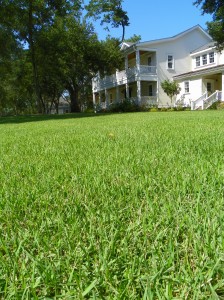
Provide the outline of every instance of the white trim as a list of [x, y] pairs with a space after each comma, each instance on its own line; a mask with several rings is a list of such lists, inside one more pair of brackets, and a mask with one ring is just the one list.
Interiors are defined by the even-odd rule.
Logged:
[[190, 54], [190, 56], [193, 56], [191, 57], [202, 55], [203, 53], [214, 52], [216, 51], [213, 51], [217, 48], [214, 46], [213, 47], [209, 47], [200, 51], [196, 52]]

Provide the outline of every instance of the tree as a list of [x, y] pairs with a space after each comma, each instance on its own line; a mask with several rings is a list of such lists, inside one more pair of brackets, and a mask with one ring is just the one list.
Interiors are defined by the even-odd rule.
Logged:
[[224, 48], [224, 1], [222, 0], [198, 0], [194, 2], [194, 5], [199, 6], [200, 6], [201, 10], [202, 10], [202, 14], [209, 14], [213, 15], [213, 21], [209, 22], [207, 22], [208, 31], [216, 43], [218, 49], [221, 50]]
[[[127, 15], [127, 12], [123, 10], [122, 5], [123, 0], [111, 0], [107, 1], [103, 0], [90, 0], [88, 6], [87, 4], [86, 8], [88, 12], [87, 16], [92, 17], [96, 20], [101, 18], [101, 24], [108, 23], [106, 24], [111, 24], [112, 27], [117, 28], [122, 25], [122, 37], [120, 42], [123, 42], [125, 35], [125, 27], [129, 25], [129, 19]], [[108, 27], [105, 28], [108, 29]]]
[[141, 41], [141, 35], [137, 35], [135, 34], [129, 38], [124, 40], [126, 42], [137, 43]]
[[[80, 104], [79, 95], [84, 95], [88, 90], [87, 86], [91, 84], [91, 80], [98, 70], [105, 73], [114, 68], [120, 63], [120, 58], [118, 59], [119, 44], [118, 40], [109, 39], [104, 44], [99, 41], [92, 25], [88, 23], [84, 15], [85, 11], [83, 5], [84, 0], [62, 0], [58, 1], [54, 0], [26, 0], [22, 1], [18, 0], [12, 1], [4, 0], [0, 0], [0, 32], [2, 27], [9, 35], [16, 45], [23, 45], [23, 51], [26, 52], [26, 61], [32, 65], [32, 85], [35, 92], [38, 109], [39, 113], [47, 113], [52, 103], [58, 103], [58, 99], [65, 89], [69, 92], [71, 101], [71, 111], [76, 112], [80, 111]], [[121, 26], [124, 28], [128, 23], [128, 18], [121, 5], [122, 1], [115, 0], [107, 1], [102, 1], [90, 0], [89, 3], [90, 14], [97, 16], [104, 14], [103, 18], [103, 22], [111, 23], [115, 27]], [[105, 45], [110, 43], [108, 50]], [[0, 63], [1, 61], [1, 48], [0, 50]], [[14, 86], [11, 81], [10, 86]], [[16, 78], [12, 77], [15, 82]]]
[[180, 88], [178, 83], [174, 81], [171, 81], [168, 79], [161, 82], [161, 86], [164, 91], [171, 100], [171, 104], [172, 104], [172, 100], [174, 96], [179, 94], [181, 89], [182, 88]]

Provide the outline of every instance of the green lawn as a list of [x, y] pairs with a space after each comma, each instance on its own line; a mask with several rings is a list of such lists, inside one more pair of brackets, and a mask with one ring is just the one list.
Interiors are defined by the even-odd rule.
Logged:
[[142, 299], [146, 300], [157, 299], [224, 299], [224, 111], [199, 111], [195, 112], [139, 113], [93, 116], [73, 115], [54, 117], [17, 117], [0, 118], [0, 299]]

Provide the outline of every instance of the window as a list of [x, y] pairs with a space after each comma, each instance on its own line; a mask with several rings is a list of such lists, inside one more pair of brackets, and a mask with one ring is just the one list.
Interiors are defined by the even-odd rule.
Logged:
[[110, 94], [110, 103], [114, 102], [113, 101], [113, 96], [114, 95]]
[[207, 63], [207, 54], [203, 54], [205, 55], [202, 55], [202, 61], [203, 65], [206, 65]]
[[185, 81], [184, 83], [184, 87], [185, 93], [189, 93], [189, 81]]
[[214, 52], [210, 52], [212, 53], [209, 53], [209, 63], [214, 63]]
[[167, 68], [170, 69], [174, 69], [174, 62], [173, 55], [168, 55], [167, 60]]
[[153, 96], [153, 88], [151, 83], [149, 86], [148, 92], [149, 90], [149, 96]]
[[207, 82], [207, 92], [213, 93], [212, 92], [212, 86], [211, 82]]
[[151, 66], [152, 64], [152, 57], [150, 55], [148, 58], [148, 66]]
[[196, 67], [200, 66], [200, 56], [197, 56], [196, 59]]

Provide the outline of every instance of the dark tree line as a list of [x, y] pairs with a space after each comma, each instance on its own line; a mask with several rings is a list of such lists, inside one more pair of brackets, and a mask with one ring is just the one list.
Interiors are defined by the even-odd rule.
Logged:
[[127, 14], [122, 8], [122, 0], [116, 0], [110, 1], [90, 0], [85, 7], [82, 0], [77, 1], [59, 0], [16, 0], [12, 1], [0, 0], [0, 112], [12, 111], [16, 113], [31, 112], [47, 113], [53, 104], [57, 109], [59, 99], [65, 90], [69, 93], [72, 112], [78, 112], [83, 99], [83, 95], [88, 93], [88, 87], [90, 86], [92, 77], [99, 71], [104, 74], [112, 72], [121, 65], [122, 59], [118, 46], [121, 41], [117, 39], [109, 38], [104, 41], [99, 41], [89, 18], [102, 18], [102, 22], [107, 22], [116, 27], [120, 26], [124, 29], [128, 24]]

